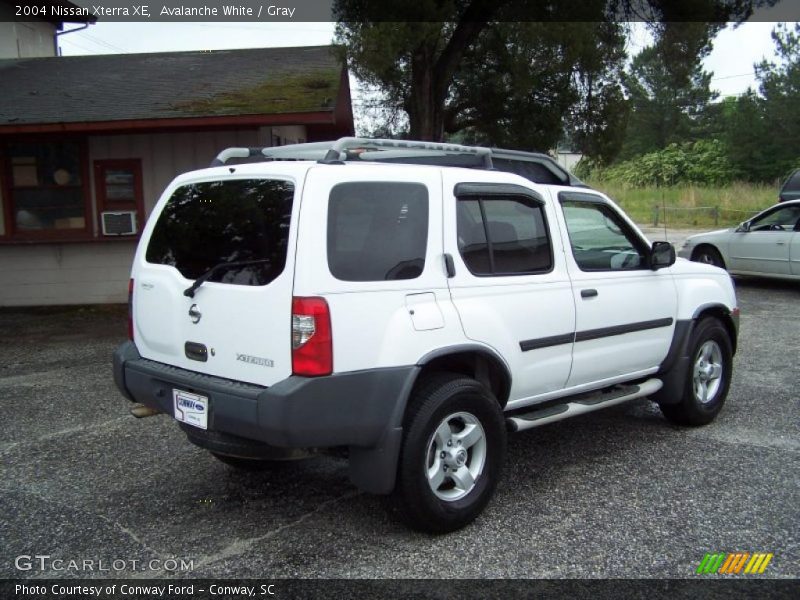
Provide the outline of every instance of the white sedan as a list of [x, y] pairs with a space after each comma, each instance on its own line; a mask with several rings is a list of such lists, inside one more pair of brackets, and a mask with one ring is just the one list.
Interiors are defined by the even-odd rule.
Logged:
[[679, 256], [727, 269], [731, 274], [750, 275], [784, 279], [800, 279], [800, 200], [792, 200], [775, 205], [744, 222], [736, 228], [710, 232], [689, 237], [679, 251]]

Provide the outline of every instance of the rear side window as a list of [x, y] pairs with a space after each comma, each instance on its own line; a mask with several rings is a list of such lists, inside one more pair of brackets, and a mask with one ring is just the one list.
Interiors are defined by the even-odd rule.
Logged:
[[459, 250], [469, 270], [476, 275], [510, 275], [549, 272], [552, 268], [553, 262], [552, 253], [542, 206], [525, 197], [464, 197], [457, 200], [457, 226]]
[[[175, 191], [160, 214], [147, 247], [146, 260], [151, 263], [172, 266], [188, 279], [195, 279], [215, 267], [219, 268], [207, 281], [256, 286], [266, 285], [279, 276], [285, 267], [294, 191], [294, 186], [291, 182], [261, 179], [205, 182], [182, 186]], [[236, 263], [226, 268], [217, 265]]]
[[327, 231], [327, 253], [330, 272], [337, 279], [347, 281], [376, 281], [414, 279], [423, 272], [427, 245], [428, 221], [428, 195], [426, 186], [416, 183], [386, 182], [353, 182], [336, 185], [332, 190], [329, 201]]

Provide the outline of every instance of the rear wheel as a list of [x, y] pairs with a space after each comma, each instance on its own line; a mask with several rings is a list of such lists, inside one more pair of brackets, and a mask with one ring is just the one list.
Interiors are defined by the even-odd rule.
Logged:
[[443, 533], [461, 528], [476, 518], [492, 497], [501, 474], [506, 444], [505, 424], [500, 407], [496, 399], [477, 381], [460, 375], [440, 374], [429, 379], [419, 386], [412, 399], [407, 418], [394, 499], [406, 521], [414, 528], [434, 533]]
[[663, 404], [659, 407], [666, 418], [677, 424], [695, 426], [710, 423], [720, 411], [726, 399], [730, 384], [732, 372], [732, 346], [728, 332], [724, 325], [716, 318], [705, 318], [698, 323], [693, 333], [690, 344], [691, 352], [687, 379], [680, 402], [676, 404]]
[[725, 269], [725, 263], [717, 249], [708, 245], [704, 245], [697, 248], [693, 253], [691, 259], [696, 262], [707, 264]]

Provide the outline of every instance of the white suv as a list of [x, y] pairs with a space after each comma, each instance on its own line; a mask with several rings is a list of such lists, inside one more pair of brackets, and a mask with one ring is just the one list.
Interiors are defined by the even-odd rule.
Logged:
[[[690, 425], [708, 424], [721, 409], [730, 385], [739, 313], [731, 280], [724, 270], [675, 258], [673, 246], [659, 241], [651, 246], [635, 225], [606, 196], [585, 187], [536, 183], [515, 174], [488, 169], [441, 166], [469, 154], [490, 168], [493, 150], [460, 146], [347, 138], [332, 144], [283, 148], [283, 159], [263, 156], [261, 150], [229, 149], [216, 161], [220, 166], [181, 175], [165, 190], [143, 232], [132, 270], [130, 340], [114, 352], [114, 379], [138, 416], [160, 412], [173, 416], [193, 442], [234, 467], [256, 467], [322, 449], [347, 450], [351, 480], [364, 491], [392, 495], [411, 526], [434, 532], [453, 531], [474, 519], [491, 498], [501, 473], [507, 434], [645, 396], [653, 398], [670, 421]], [[228, 158], [257, 155], [261, 163], [225, 165]], [[323, 160], [303, 160], [316, 152], [326, 155]]]

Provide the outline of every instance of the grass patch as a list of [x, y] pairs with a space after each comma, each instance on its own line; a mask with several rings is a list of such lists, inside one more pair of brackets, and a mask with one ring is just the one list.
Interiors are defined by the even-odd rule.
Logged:
[[658, 206], [658, 226], [664, 226], [665, 213], [667, 227], [699, 228], [728, 227], [736, 225], [758, 212], [776, 203], [778, 199], [778, 190], [770, 185], [739, 183], [716, 187], [707, 187], [692, 185], [679, 185], [667, 187], [654, 187], [632, 188], [623, 184], [604, 181], [587, 181], [590, 186], [606, 194], [619, 204], [637, 224], [653, 227], [655, 219], [655, 207]]

